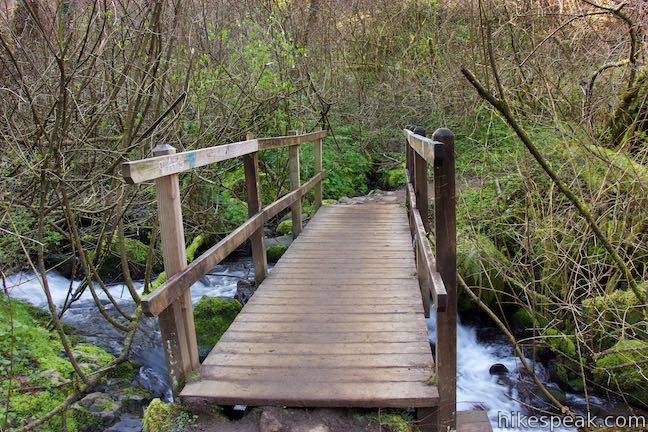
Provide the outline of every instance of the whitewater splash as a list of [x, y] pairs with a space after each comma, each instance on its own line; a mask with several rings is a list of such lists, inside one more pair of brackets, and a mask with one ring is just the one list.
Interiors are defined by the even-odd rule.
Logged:
[[[506, 429], [498, 427], [498, 417], [511, 418], [512, 413], [526, 413], [530, 411], [520, 402], [522, 398], [518, 393], [519, 380], [516, 373], [508, 373], [507, 378], [508, 383], [502, 383], [499, 377], [490, 373], [491, 366], [498, 364], [504, 365], [511, 372], [518, 371], [523, 367], [519, 359], [515, 356], [512, 348], [503, 342], [485, 343], [478, 340], [477, 328], [458, 322], [457, 329], [457, 409], [460, 411], [477, 409], [486, 411], [495, 432], [513, 431], [518, 429]], [[428, 329], [429, 339], [433, 344], [436, 339], [436, 317], [433, 310], [428, 321]], [[567, 394], [567, 402], [580, 404], [584, 401], [579, 395]], [[536, 373], [539, 377], [546, 377], [546, 372], [542, 365], [537, 363], [533, 365]], [[577, 429], [553, 428], [552, 431], [574, 431]], [[550, 429], [534, 428], [533, 431], [541, 431]]]

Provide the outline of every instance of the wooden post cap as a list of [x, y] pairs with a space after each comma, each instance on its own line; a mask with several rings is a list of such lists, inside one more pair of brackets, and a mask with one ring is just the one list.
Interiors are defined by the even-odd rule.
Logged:
[[153, 150], [154, 157], [155, 156], [161, 156], [165, 155], [174, 154], [176, 153], [176, 148], [168, 144], [158, 144]]
[[454, 134], [450, 129], [446, 128], [438, 128], [434, 133], [432, 138], [436, 141], [439, 141], [443, 142], [448, 139], [454, 139], [455, 135]]

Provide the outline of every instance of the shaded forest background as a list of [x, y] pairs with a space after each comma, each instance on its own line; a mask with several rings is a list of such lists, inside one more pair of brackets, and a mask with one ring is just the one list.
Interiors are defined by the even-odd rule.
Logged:
[[[248, 132], [271, 137], [321, 126], [331, 131], [325, 143], [325, 198], [361, 195], [377, 188], [392, 189], [403, 185], [404, 146], [401, 129], [407, 124], [452, 128], [457, 135], [459, 272], [463, 279], [461, 309], [490, 309], [517, 338], [529, 357], [552, 360], [556, 380], [570, 390], [616, 397], [632, 405], [648, 405], [648, 342], [645, 293], [648, 288], [648, 122], [646, 48], [647, 2], [515, 0], [499, 1], [370, 0], [184, 1], [23, 1], [3, 6], [0, 24], [0, 194], [0, 267], [5, 276], [28, 269], [43, 275], [51, 269], [85, 281], [60, 310], [52, 301], [47, 325], [54, 330], [80, 384], [79, 393], [98, 376], [80, 367], [59, 317], [85, 289], [100, 293], [110, 282], [125, 280], [136, 303], [140, 298], [131, 281], [143, 280], [148, 291], [161, 269], [154, 191], [151, 185], [129, 186], [120, 178], [121, 162], [149, 157], [155, 145], [165, 142], [185, 151], [243, 140]], [[243, 167], [234, 160], [190, 172], [181, 177], [185, 231], [200, 252], [247, 219]], [[460, 71], [464, 65], [489, 92], [504, 102], [558, 177], [591, 214], [590, 222], [521, 143], [500, 112], [482, 99]], [[260, 158], [264, 204], [287, 192], [287, 151], [266, 151]], [[140, 314], [103, 315], [129, 338]], [[3, 338], [0, 347], [5, 358], [13, 358], [15, 339]], [[302, 152], [304, 177], [312, 170], [312, 153]], [[1, 363], [0, 370], [5, 379], [19, 366]], [[110, 370], [125, 360], [117, 357], [102, 369]], [[3, 298], [3, 323], [11, 305]], [[54, 407], [43, 403], [40, 415]], [[24, 420], [5, 418], [15, 426]], [[12, 387], [4, 379], [3, 394]], [[27, 351], [14, 357], [31, 358]]]

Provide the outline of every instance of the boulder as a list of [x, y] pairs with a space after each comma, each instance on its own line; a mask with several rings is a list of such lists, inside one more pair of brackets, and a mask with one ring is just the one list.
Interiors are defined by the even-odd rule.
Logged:
[[292, 233], [292, 228], [293, 224], [291, 219], [286, 219], [279, 223], [276, 230], [278, 234], [285, 235], [291, 235]]
[[243, 306], [247, 303], [252, 296], [256, 290], [256, 286], [254, 282], [249, 280], [239, 280], [237, 283], [237, 289], [235, 294], [234, 299], [241, 303]]
[[71, 406], [73, 414], [78, 430], [82, 432], [87, 431], [103, 430], [117, 421], [122, 408], [121, 403], [115, 400], [110, 396], [104, 393], [99, 392], [95, 392], [87, 395], [82, 399]]
[[594, 377], [597, 382], [602, 385], [613, 389], [620, 388], [629, 400], [644, 406], [648, 406], [648, 390], [646, 387], [646, 376], [648, 376], [648, 364], [645, 359], [648, 355], [648, 343], [637, 340], [623, 339], [618, 342], [603, 355], [597, 358], [595, 362], [597, 367], [594, 372]]
[[500, 363], [496, 363], [491, 366], [489, 370], [489, 374], [492, 375], [505, 375], [509, 372], [508, 368], [504, 365]]
[[202, 356], [207, 355], [211, 349], [225, 332], [243, 307], [237, 300], [215, 297], [203, 296], [199, 301], [194, 308], [194, 317], [199, 353]]
[[280, 244], [276, 244], [266, 248], [266, 253], [268, 262], [272, 263], [276, 263], [278, 261], [288, 248], [287, 246]]
[[142, 432], [163, 432], [172, 430], [172, 428], [180, 411], [179, 407], [174, 404], [164, 402], [159, 399], [153, 399], [145, 411], [142, 421]]
[[293, 242], [292, 234], [286, 234], [288, 235], [283, 235], [278, 237], [270, 238], [266, 238], [265, 240], [265, 244], [266, 248], [273, 247], [271, 246], [277, 245], [281, 245], [287, 247]]

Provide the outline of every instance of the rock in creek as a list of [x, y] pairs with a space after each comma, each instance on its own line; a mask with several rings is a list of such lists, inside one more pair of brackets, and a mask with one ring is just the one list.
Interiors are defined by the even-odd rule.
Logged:
[[242, 304], [245, 305], [249, 300], [252, 296], [256, 290], [256, 284], [254, 281], [246, 280], [239, 280], [237, 283], [237, 289], [234, 298]]
[[499, 376], [508, 374], [509, 370], [506, 366], [500, 363], [496, 363], [491, 366], [489, 370], [489, 374], [492, 375], [497, 375]]

